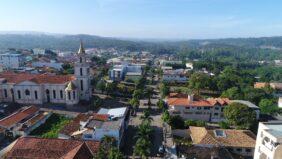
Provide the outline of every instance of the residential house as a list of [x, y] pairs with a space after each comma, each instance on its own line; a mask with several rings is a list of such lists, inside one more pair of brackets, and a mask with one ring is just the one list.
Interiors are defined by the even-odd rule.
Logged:
[[[189, 128], [189, 132], [191, 139], [192, 143], [192, 147], [196, 149], [203, 149], [201, 148], [213, 149], [218, 148], [216, 149], [221, 149], [221, 153], [223, 153], [227, 156], [230, 156], [223, 158], [233, 158], [231, 159], [240, 158], [252, 158], [254, 154], [255, 146], [256, 141], [255, 140], [256, 137], [251, 131], [247, 130], [243, 130], [221, 129], [208, 129], [204, 127], [198, 127], [190, 126]], [[219, 158], [218, 154], [212, 154], [211, 159]], [[201, 151], [203, 152], [198, 152], [201, 153], [205, 153], [205, 151]]]
[[167, 104], [169, 107], [169, 113], [172, 115], [178, 115], [185, 119], [200, 120], [208, 121], [213, 122], [225, 121], [223, 109], [229, 104], [233, 102], [236, 102], [244, 104], [255, 111], [257, 119], [259, 118], [259, 112], [260, 114], [259, 107], [258, 107], [251, 103], [247, 101], [237, 100], [232, 101], [227, 98], [213, 98], [203, 99], [199, 97], [193, 95], [189, 95], [177, 93], [171, 93], [165, 100]]
[[117, 108], [109, 109], [102, 108], [96, 113], [81, 114], [76, 117], [73, 121], [65, 126], [59, 133], [59, 138], [66, 139], [75, 138], [79, 138], [85, 140], [92, 140], [99, 141], [105, 136], [110, 136], [115, 138], [119, 147], [123, 145], [123, 142], [124, 132], [127, 128], [128, 124], [128, 110], [125, 106], [121, 108]]
[[27, 107], [23, 107], [12, 114], [0, 120], [0, 128], [5, 129], [6, 135], [13, 136], [24, 136], [28, 135], [31, 131], [38, 127], [42, 124], [50, 117], [51, 113], [40, 111], [40, 109], [34, 106], [25, 106]]
[[269, 122], [260, 122], [259, 124], [257, 136], [256, 141], [255, 152], [254, 159], [281, 159], [282, 157], [282, 121], [273, 121]]
[[2, 156], [3, 158], [8, 159], [22, 158], [35, 159], [93, 159], [98, 151], [100, 143], [96, 141], [91, 141], [71, 140], [59, 139], [51, 138], [53, 139], [48, 138], [26, 137], [22, 137], [18, 139], [14, 143], [7, 148], [7, 153]]
[[267, 87], [270, 87], [276, 91], [274, 92], [276, 96], [282, 96], [282, 83], [276, 82], [269, 82], [271, 83], [265, 82], [257, 82], [254, 84], [254, 88], [259, 88], [259, 89]]

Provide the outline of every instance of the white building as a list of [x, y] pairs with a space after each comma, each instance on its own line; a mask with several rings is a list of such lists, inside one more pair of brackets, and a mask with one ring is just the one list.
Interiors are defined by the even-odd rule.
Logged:
[[109, 76], [111, 80], [116, 81], [124, 80], [126, 76], [142, 76], [142, 67], [141, 65], [137, 65], [133, 64], [124, 63], [120, 65], [115, 65], [109, 72]]
[[3, 68], [8, 69], [17, 69], [22, 66], [23, 66], [24, 60], [23, 55], [19, 54], [13, 53], [8, 52], [10, 53], [0, 54], [0, 66], [1, 64]]
[[127, 128], [128, 124], [128, 110], [125, 106], [121, 108], [117, 108], [109, 109], [102, 108], [96, 113], [81, 114], [76, 117], [72, 122], [67, 125], [61, 130], [59, 134], [59, 138], [67, 139], [72, 138], [78, 138], [86, 140], [92, 140], [101, 141], [101, 140], [104, 136], [108, 136], [113, 137], [116, 139], [118, 146], [121, 146], [123, 144], [123, 140], [124, 132]]
[[259, 123], [259, 125], [256, 142], [254, 159], [281, 159], [282, 157], [282, 121], [273, 121], [271, 122], [263, 122]]
[[167, 70], [163, 71], [163, 76], [162, 80], [165, 82], [171, 82], [180, 83], [184, 83], [188, 81], [188, 78], [186, 77], [186, 73], [184, 69], [179, 69], [175, 70]]
[[5, 102], [15, 102], [23, 104], [33, 104], [56, 103], [61, 103], [69, 105], [77, 104], [81, 100], [89, 100], [91, 96], [90, 73], [90, 65], [86, 61], [86, 55], [82, 43], [77, 55], [79, 58], [75, 65], [75, 75], [64, 75], [42, 74], [19, 73], [5, 72], [0, 74], [0, 101]]
[[38, 55], [45, 55], [46, 51], [46, 49], [36, 48], [33, 49], [33, 54]]
[[279, 97], [278, 102], [278, 107], [281, 108], [282, 108], [282, 97]]
[[200, 98], [198, 99], [192, 95], [188, 95], [175, 93], [171, 93], [167, 99], [166, 97], [166, 103], [168, 104], [169, 108], [169, 113], [172, 115], [178, 115], [185, 119], [200, 120], [208, 121], [213, 122], [218, 122], [223, 121], [225, 120], [224, 115], [224, 108], [228, 105], [233, 102], [240, 103], [248, 106], [248, 107], [256, 112], [256, 119], [259, 119], [259, 114], [260, 112], [258, 107], [251, 103], [247, 101], [237, 100], [230, 100], [227, 98], [214, 98], [202, 99]]

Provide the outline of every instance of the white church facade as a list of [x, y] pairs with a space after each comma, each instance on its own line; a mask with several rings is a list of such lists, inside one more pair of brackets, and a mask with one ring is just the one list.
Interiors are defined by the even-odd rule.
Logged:
[[79, 50], [77, 54], [79, 60], [75, 63], [74, 70], [74, 75], [65, 75], [41, 74], [19, 73], [10, 72], [6, 72], [0, 73], [0, 98], [1, 102], [14, 102], [22, 104], [33, 104], [56, 103], [60, 103], [68, 105], [75, 105], [81, 100], [89, 101], [92, 95], [91, 90], [91, 85], [90, 64], [86, 60], [86, 56], [84, 48], [81, 42]]

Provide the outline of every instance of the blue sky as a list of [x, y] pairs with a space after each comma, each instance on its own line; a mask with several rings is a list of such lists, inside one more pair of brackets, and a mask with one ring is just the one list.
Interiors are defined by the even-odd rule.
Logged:
[[224, 38], [229, 37], [249, 37], [272, 36], [282, 36], [282, 0], [0, 0], [0, 31], [39, 31], [55, 33], [80, 34], [89, 34], [112, 37], [147, 38], [182, 39]]

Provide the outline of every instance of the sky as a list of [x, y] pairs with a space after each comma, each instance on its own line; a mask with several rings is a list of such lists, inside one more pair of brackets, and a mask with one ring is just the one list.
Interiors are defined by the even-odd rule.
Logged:
[[282, 0], [0, 0], [0, 31], [32, 31], [69, 34], [89, 34], [110, 37], [134, 38], [169, 39], [201, 39], [237, 37], [282, 36]]

